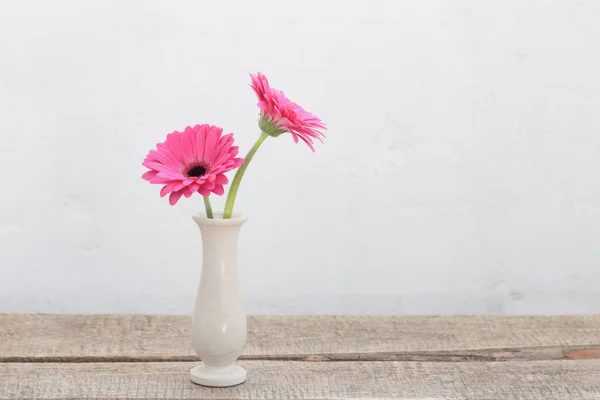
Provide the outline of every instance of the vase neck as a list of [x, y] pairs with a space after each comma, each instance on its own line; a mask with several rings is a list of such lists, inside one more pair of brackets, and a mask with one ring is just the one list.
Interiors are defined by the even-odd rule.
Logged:
[[201, 225], [200, 227], [204, 254], [208, 251], [213, 251], [217, 253], [224, 252], [231, 252], [236, 250], [238, 238], [241, 226], [221, 226]]
[[226, 220], [218, 219], [209, 219], [201, 217], [193, 217], [201, 230], [203, 255], [202, 268], [203, 281], [216, 279], [233, 278], [237, 275], [237, 246], [239, 233], [242, 225], [245, 221], [245, 218], [230, 219]]

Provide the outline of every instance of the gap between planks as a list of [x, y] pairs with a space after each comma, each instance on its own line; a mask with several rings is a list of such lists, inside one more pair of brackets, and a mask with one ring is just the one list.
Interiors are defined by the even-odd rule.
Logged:
[[[313, 362], [392, 361], [415, 362], [492, 362], [515, 361], [542, 361], [565, 360], [600, 359], [600, 344], [598, 345], [572, 346], [541, 346], [525, 348], [482, 349], [476, 350], [417, 352], [387, 352], [353, 353], [266, 355], [243, 355], [238, 359], [252, 361], [288, 361]], [[186, 362], [201, 361], [197, 356], [187, 355], [162, 356], [158, 355], [143, 356], [139, 355], [131, 356], [122, 355], [102, 356], [72, 356], [24, 356], [0, 357], [0, 362], [9, 363], [86, 363], [127, 362]]]

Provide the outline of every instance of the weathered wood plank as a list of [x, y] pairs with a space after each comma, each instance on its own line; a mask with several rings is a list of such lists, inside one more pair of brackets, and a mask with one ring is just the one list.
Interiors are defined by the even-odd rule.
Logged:
[[[249, 318], [249, 337], [243, 358], [271, 358], [288, 357], [324, 359], [344, 359], [353, 358], [393, 360], [426, 360], [427, 354], [461, 360], [477, 359], [486, 360], [501, 359], [545, 359], [578, 358], [583, 354], [600, 354], [600, 316], [392, 316], [257, 316]], [[53, 361], [74, 359], [79, 361], [194, 360], [195, 356], [190, 346], [188, 332], [189, 318], [184, 316], [117, 315], [34, 315], [0, 314], [0, 361]]]
[[381, 398], [406, 399], [465, 399], [576, 400], [600, 398], [600, 360], [583, 360], [579, 361], [556, 361], [484, 363], [357, 362], [318, 363], [281, 361], [243, 361], [239, 363], [249, 370], [249, 382], [236, 387], [224, 389], [212, 389], [196, 386], [189, 381], [187, 372], [195, 363], [108, 363], [32, 364], [10, 363], [0, 364], [0, 398], [57, 399], [91, 398], [114, 399], [191, 399], [196, 398], [219, 399], [319, 399], [346, 398], [377, 399]]

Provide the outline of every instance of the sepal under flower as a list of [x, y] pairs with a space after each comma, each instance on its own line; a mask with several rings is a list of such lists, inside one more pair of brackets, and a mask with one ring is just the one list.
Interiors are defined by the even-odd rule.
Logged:
[[263, 112], [262, 111], [259, 120], [259, 127], [263, 133], [264, 132], [273, 137], [277, 137], [286, 132], [288, 132], [287, 130], [277, 125], [277, 123], [273, 121], [270, 117]]

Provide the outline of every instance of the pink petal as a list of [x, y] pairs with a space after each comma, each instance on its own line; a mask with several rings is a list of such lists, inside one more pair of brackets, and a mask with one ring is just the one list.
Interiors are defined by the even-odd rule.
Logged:
[[[172, 183], [174, 180], [168, 178], [164, 178], [159, 176], [156, 176], [150, 180], [150, 183], [155, 184], [165, 184]], [[178, 181], [177, 179], [176, 181]]]
[[196, 190], [192, 190], [191, 186], [188, 186], [183, 190], [184, 194], [185, 197], [187, 198], [191, 197], [192, 194], [196, 192]]
[[197, 178], [195, 178], [194, 182], [200, 185], [204, 184], [205, 182], [209, 180], [210, 176], [211, 175], [205, 175]]
[[228, 178], [223, 174], [219, 174], [217, 175], [216, 176], [215, 181], [214, 181], [216, 185], [224, 185], [228, 183]]
[[148, 161], [156, 161], [164, 165], [164, 168], [160, 169], [168, 169], [176, 171], [180, 169], [181, 164], [177, 157], [175, 157], [167, 147], [163, 147], [158, 150], [154, 150], [150, 152], [151, 160], [149, 157]]
[[182, 196], [183, 194], [182, 190], [177, 192], [172, 192], [169, 197], [169, 202], [172, 206], [176, 204]]
[[180, 132], [175, 131], [167, 136], [166, 144], [172, 154], [178, 161], [181, 165], [185, 164], [185, 157], [184, 150], [182, 142], [182, 136]]
[[182, 134], [182, 143], [184, 152], [185, 162], [189, 161], [194, 160], [198, 157], [195, 156], [195, 137], [196, 133], [191, 126], [187, 126]]
[[176, 173], [178, 171], [176, 171], [168, 166], [158, 161], [148, 161], [143, 164], [148, 168], [153, 169], [157, 171], [159, 171], [159, 173], [164, 172]]
[[199, 192], [202, 196], [206, 197], [210, 195], [210, 190], [207, 189], [202, 186], [198, 188], [198, 194]]
[[216, 185], [214, 181], [212, 182], [206, 182], [206, 183], [202, 185], [202, 187], [209, 191], [213, 189], [215, 186]]
[[198, 158], [198, 160], [203, 160], [204, 156], [204, 152], [206, 132], [206, 125], [197, 125], [194, 127], [195, 133], [196, 131], [195, 137], [195, 141], [196, 155]]
[[242, 158], [235, 158], [233, 168], [237, 168], [243, 164], [245, 160]]
[[300, 135], [300, 139], [304, 141], [309, 147], [314, 153], [315, 151], [315, 150], [313, 146], [312, 141], [305, 137]]
[[171, 179], [176, 180], [181, 180], [184, 178], [183, 177], [180, 173], [176, 173], [171, 171], [159, 171], [157, 175], [158, 177]]
[[213, 155], [213, 159], [216, 160], [212, 163], [215, 164], [219, 164], [223, 162], [223, 161], [231, 158], [235, 156], [236, 155], [231, 155], [230, 150], [231, 149], [230, 145], [225, 145], [227, 146], [223, 146], [218, 149], [218, 153]]
[[229, 171], [232, 168], [227, 168], [225, 167], [225, 163], [223, 163], [223, 164], [216, 167], [211, 171], [211, 174], [215, 175]]
[[224, 147], [228, 148], [231, 147], [232, 143], [234, 142], [233, 133], [230, 133], [226, 135], [221, 137], [218, 143], [218, 146], [222, 148]]
[[213, 193], [220, 196], [224, 194], [224, 189], [222, 185], [216, 185], [212, 190]]
[[150, 171], [145, 172], [142, 176], [143, 179], [150, 181], [157, 175], [157, 171], [152, 170]]
[[218, 142], [219, 138], [218, 130], [215, 130], [211, 128], [207, 131], [206, 135], [203, 159], [208, 161], [213, 159], [213, 154], [215, 154], [216, 146]]
[[228, 149], [222, 148], [218, 156], [215, 157], [214, 165], [215, 164], [216, 165], [221, 164], [226, 162], [226, 160], [230, 160], [234, 158], [237, 155], [238, 151], [237, 146], [234, 146]]
[[182, 182], [176, 182], [178, 183], [174, 183], [173, 191], [178, 191], [182, 190], [185, 186]]
[[231, 157], [234, 157], [239, 154], [239, 150], [238, 146], [231, 146], [228, 152]]
[[172, 192], [174, 184], [168, 184], [163, 187], [160, 192], [160, 196], [162, 197], [167, 196], [165, 195], [171, 192]]
[[201, 184], [194, 182], [196, 183], [193, 183], [189, 186], [187, 187], [188, 189], [194, 191], [192, 192], [197, 192], [198, 188], [202, 186]]

